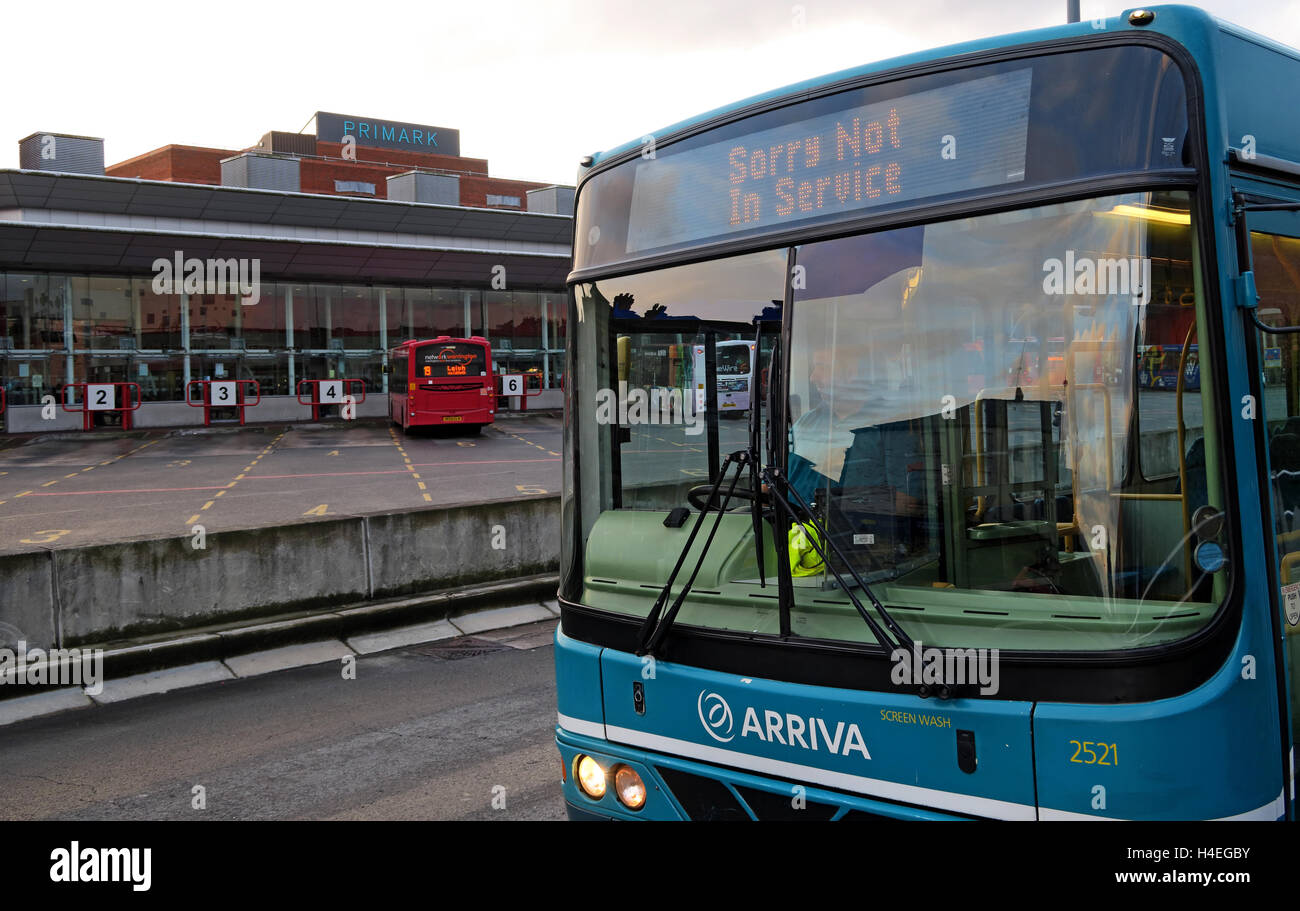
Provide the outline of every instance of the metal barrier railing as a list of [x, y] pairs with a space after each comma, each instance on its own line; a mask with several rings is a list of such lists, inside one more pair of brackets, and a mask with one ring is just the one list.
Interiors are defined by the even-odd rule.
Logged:
[[[132, 429], [131, 413], [139, 409], [142, 402], [139, 384], [131, 382], [93, 383], [69, 383], [64, 387], [62, 409], [68, 413], [83, 413], [83, 430], [92, 430], [94, 426], [94, 416], [98, 413], [109, 413], [118, 412], [122, 414], [122, 429], [127, 430]], [[81, 408], [68, 406], [79, 404], [68, 402], [68, 390], [82, 389]], [[124, 404], [117, 404], [120, 395]], [[134, 397], [129, 393], [134, 388]]]
[[[312, 420], [319, 420], [321, 408], [327, 406], [358, 405], [365, 401], [366, 394], [364, 380], [349, 378], [337, 379], [306, 379], [298, 381], [296, 391], [299, 403], [312, 407]], [[304, 387], [308, 387], [310, 399], [304, 400], [303, 395]], [[359, 397], [350, 391], [354, 385], [359, 387], [360, 393]]]
[[[193, 407], [202, 407], [204, 411], [204, 426], [210, 426], [212, 418], [211, 413], [214, 409], [233, 408], [237, 410], [239, 425], [245, 424], [245, 408], [255, 406], [260, 403], [260, 385], [257, 380], [243, 379], [241, 380], [191, 380], [186, 387], [186, 403]], [[197, 402], [191, 393], [194, 386], [201, 387], [200, 398]], [[245, 387], [250, 387], [256, 396], [250, 403]]]

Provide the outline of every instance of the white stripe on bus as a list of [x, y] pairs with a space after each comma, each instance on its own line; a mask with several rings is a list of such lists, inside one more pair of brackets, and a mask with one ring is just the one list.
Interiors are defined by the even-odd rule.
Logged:
[[[1251, 821], [1255, 820], [1276, 821], [1285, 814], [1284, 792], [1280, 791], [1277, 797], [1260, 807], [1234, 815], [1216, 818], [1208, 821]], [[1126, 821], [1120, 818], [1103, 816], [1046, 808], [1041, 808], [1039, 818], [1049, 821]]]
[[804, 765], [771, 759], [615, 726], [606, 726], [609, 741], [652, 749], [669, 754], [692, 758], [873, 796], [967, 814], [1014, 820], [1033, 820], [1037, 818], [1036, 808], [1028, 805], [925, 788], [841, 773]]
[[602, 739], [607, 739], [605, 735], [605, 728], [603, 724], [570, 717], [557, 712], [558, 723], [560, 727], [575, 734]]
[[[1046, 808], [1038, 809], [1027, 805], [956, 793], [905, 785], [776, 760], [624, 728], [577, 719], [557, 713], [560, 727], [577, 734], [648, 748], [671, 755], [677, 755], [813, 783], [933, 808], [1003, 819], [1067, 821], [1124, 821], [1120, 818]], [[1260, 807], [1212, 821], [1276, 820], [1285, 814], [1285, 794], [1281, 791], [1277, 797]]]

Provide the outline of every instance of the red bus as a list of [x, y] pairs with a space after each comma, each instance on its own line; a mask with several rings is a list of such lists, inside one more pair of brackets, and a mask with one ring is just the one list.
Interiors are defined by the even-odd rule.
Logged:
[[496, 405], [495, 385], [490, 344], [483, 337], [455, 338], [445, 335], [429, 340], [409, 340], [390, 351], [389, 407], [391, 420], [407, 431], [412, 427], [458, 424], [472, 426], [476, 431], [483, 425], [493, 423]]

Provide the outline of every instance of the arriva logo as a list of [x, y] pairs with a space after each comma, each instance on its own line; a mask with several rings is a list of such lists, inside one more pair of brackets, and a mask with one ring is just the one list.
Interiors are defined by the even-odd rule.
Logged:
[[728, 742], [734, 738], [734, 720], [730, 706], [720, 694], [701, 691], [697, 703], [698, 712], [702, 724], [709, 735], [719, 742]]
[[[833, 734], [824, 719], [764, 710], [762, 725], [755, 707], [746, 706], [740, 734], [742, 739], [752, 734], [763, 742], [815, 751], [823, 750], [846, 756], [852, 751], [858, 752], [866, 759], [871, 759], [860, 729], [856, 723], [835, 722]], [[730, 704], [719, 694], [702, 689], [697, 699], [697, 708], [702, 727], [715, 740], [726, 744], [734, 739], [734, 717]]]

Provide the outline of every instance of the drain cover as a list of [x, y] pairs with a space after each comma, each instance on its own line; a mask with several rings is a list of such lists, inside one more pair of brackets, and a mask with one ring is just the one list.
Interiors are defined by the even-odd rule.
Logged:
[[510, 650], [510, 646], [489, 640], [470, 636], [443, 640], [414, 647], [410, 650], [418, 654], [450, 660], [456, 660], [475, 657], [490, 653]]

